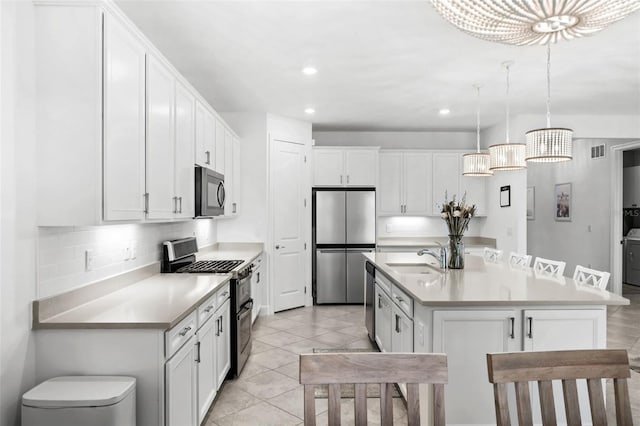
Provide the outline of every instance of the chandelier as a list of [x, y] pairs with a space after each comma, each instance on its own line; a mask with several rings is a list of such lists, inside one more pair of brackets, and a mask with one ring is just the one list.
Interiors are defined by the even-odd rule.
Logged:
[[550, 66], [551, 59], [550, 52], [550, 43], [547, 46], [547, 111], [546, 115], [547, 127], [530, 131], [525, 134], [526, 140], [526, 161], [539, 162], [556, 162], [572, 160], [572, 138], [573, 130], [565, 128], [552, 128], [550, 108], [551, 100], [551, 89]]
[[506, 81], [506, 143], [496, 144], [489, 146], [490, 162], [490, 170], [500, 170], [505, 171], [526, 169], [525, 153], [526, 147], [525, 143], [510, 143], [510, 134], [509, 119], [510, 115], [509, 100], [509, 75], [510, 67], [514, 62], [508, 61], [502, 64], [506, 69], [507, 78]]
[[477, 108], [476, 112], [477, 132], [477, 148], [476, 152], [463, 155], [463, 175], [468, 176], [492, 176], [493, 172], [489, 169], [490, 165], [490, 158], [489, 154], [480, 151], [480, 108], [479, 104], [480, 94], [480, 85], [473, 85], [477, 92]]
[[636, 0], [431, 0], [432, 4], [445, 19], [460, 29], [476, 37], [490, 41], [518, 45], [550, 44], [563, 39], [567, 40], [592, 34], [621, 19], [640, 8], [640, 1]]

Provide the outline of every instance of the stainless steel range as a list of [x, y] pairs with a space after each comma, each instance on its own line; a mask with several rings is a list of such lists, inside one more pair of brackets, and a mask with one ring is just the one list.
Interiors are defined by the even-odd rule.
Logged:
[[204, 260], [196, 261], [197, 240], [193, 237], [163, 242], [163, 259], [161, 265], [161, 273], [228, 273], [232, 274], [231, 285], [231, 306], [233, 310], [231, 321], [231, 367], [229, 377], [236, 377], [242, 370], [250, 354], [252, 345], [251, 332], [251, 314], [253, 303], [251, 296], [251, 286], [252, 264], [242, 267], [244, 260]]

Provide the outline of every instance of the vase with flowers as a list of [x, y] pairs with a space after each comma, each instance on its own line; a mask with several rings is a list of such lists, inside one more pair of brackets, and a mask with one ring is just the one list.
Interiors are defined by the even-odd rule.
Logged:
[[476, 205], [470, 205], [466, 203], [466, 192], [460, 201], [456, 201], [455, 194], [450, 202], [445, 191], [445, 200], [442, 206], [441, 215], [442, 219], [446, 222], [449, 234], [449, 260], [448, 267], [451, 269], [464, 269], [464, 252], [463, 233], [467, 230], [470, 219], [474, 216], [476, 209]]

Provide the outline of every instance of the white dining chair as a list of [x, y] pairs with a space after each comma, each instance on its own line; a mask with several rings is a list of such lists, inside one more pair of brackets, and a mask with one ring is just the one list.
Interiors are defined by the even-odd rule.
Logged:
[[577, 265], [574, 272], [573, 279], [582, 285], [589, 285], [595, 288], [605, 290], [610, 276], [610, 272], [600, 271], [596, 270]]
[[513, 252], [511, 252], [509, 256], [508, 261], [509, 265], [520, 268], [527, 268], [530, 266], [532, 257], [531, 255], [524, 255]]
[[556, 261], [539, 257], [537, 257], [534, 262], [533, 270], [536, 272], [547, 274], [553, 276], [561, 276], [564, 274], [564, 270], [566, 266], [566, 262], [560, 261]]
[[485, 246], [483, 253], [483, 257], [486, 262], [496, 263], [500, 261], [502, 259], [503, 251], [486, 247]]

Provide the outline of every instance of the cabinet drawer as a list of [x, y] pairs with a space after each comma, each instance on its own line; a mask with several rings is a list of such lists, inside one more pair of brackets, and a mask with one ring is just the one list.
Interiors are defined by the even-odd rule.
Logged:
[[214, 313], [218, 305], [216, 303], [218, 294], [217, 292], [212, 295], [203, 303], [198, 307], [197, 312], [198, 324], [198, 328], [202, 327], [205, 323], [207, 319], [211, 317]]
[[413, 318], [413, 299], [406, 293], [396, 285], [392, 285], [392, 299], [395, 304], [406, 314], [407, 314], [409, 318]]
[[194, 311], [185, 318], [177, 325], [165, 332], [165, 351], [166, 359], [171, 358], [175, 352], [183, 346], [196, 332], [196, 323], [197, 313]]
[[222, 305], [230, 296], [230, 284], [227, 282], [224, 286], [217, 290], [216, 295], [216, 308], [222, 306]]
[[387, 295], [391, 296], [391, 290], [392, 286], [391, 281], [386, 278], [385, 276], [380, 273], [377, 273], [375, 277], [375, 281], [376, 283]]

